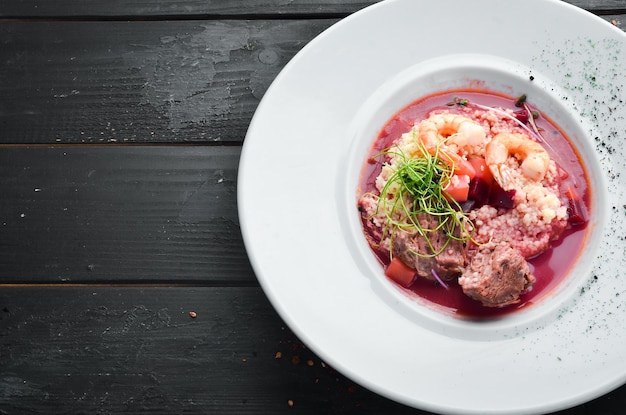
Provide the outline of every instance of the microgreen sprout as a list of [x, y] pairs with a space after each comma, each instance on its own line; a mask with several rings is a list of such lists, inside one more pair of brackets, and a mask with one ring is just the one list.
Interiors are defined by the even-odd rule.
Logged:
[[[417, 149], [416, 155], [408, 155], [397, 147], [393, 147], [379, 154], [394, 159], [391, 164], [387, 163], [386, 166], [391, 169], [391, 173], [381, 191], [376, 214], [380, 211], [384, 212], [386, 221], [383, 228], [384, 236], [392, 237], [398, 230], [409, 233], [417, 233], [424, 238], [432, 254], [414, 253], [423, 257], [433, 257], [438, 255], [447, 247], [451, 240], [470, 241], [473, 225], [463, 212], [459, 203], [446, 196], [445, 190], [453, 175], [454, 169], [439, 148], [429, 152], [413, 132]], [[448, 239], [438, 250], [432, 244], [430, 238], [436, 232], [442, 232]], [[424, 221], [419, 219], [423, 215], [430, 215], [437, 218], [437, 224], [433, 227], [426, 226]]]
[[469, 102], [469, 100], [464, 98], [454, 97], [452, 101], [447, 104], [447, 106], [456, 106], [454, 105], [462, 106], [466, 106]]
[[449, 290], [449, 287], [436, 272], [435, 269], [431, 269], [431, 273], [438, 283], [442, 286], [447, 290]]

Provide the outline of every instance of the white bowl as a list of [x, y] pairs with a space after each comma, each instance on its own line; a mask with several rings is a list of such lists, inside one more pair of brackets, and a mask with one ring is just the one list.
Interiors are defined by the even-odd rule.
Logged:
[[[264, 95], [246, 135], [239, 169], [238, 208], [244, 242], [261, 287], [283, 320], [309, 348], [338, 371], [377, 393], [408, 405], [436, 412], [462, 414], [535, 414], [564, 409], [597, 397], [626, 382], [626, 304], [626, 157], [623, 103], [626, 99], [626, 34], [600, 18], [559, 0], [440, 0], [436, 1], [386, 0], [347, 17], [309, 43], [287, 65]], [[470, 79], [484, 80], [486, 86], [513, 96], [526, 91], [536, 106], [564, 130], [583, 157], [592, 187], [592, 215], [585, 251], [568, 278], [538, 304], [495, 321], [477, 323], [460, 320], [415, 303], [386, 282], [361, 233], [356, 206], [356, 181], [374, 134], [394, 112], [418, 97], [443, 89], [461, 87]]]
[[[568, 94], [546, 76], [523, 65], [493, 56], [472, 54], [459, 54], [437, 58], [419, 63], [399, 73], [380, 86], [363, 104], [350, 124], [349, 136], [351, 143], [345, 157], [347, 161], [347, 174], [338, 176], [345, 226], [344, 237], [363, 273], [371, 279], [379, 295], [401, 315], [426, 328], [445, 335], [474, 340], [488, 340], [508, 338], [545, 326], [558, 317], [559, 311], [565, 307], [580, 290], [589, 275], [592, 263], [581, 259], [595, 257], [607, 219], [607, 188], [605, 178], [592, 145], [589, 131], [593, 131], [593, 126], [576, 116], [576, 110], [569, 105]], [[382, 267], [365, 240], [361, 224], [360, 214], [356, 208], [362, 169], [372, 145], [383, 127], [396, 113], [420, 98], [447, 91], [456, 92], [462, 95], [462, 90], [483, 91], [515, 97], [526, 94], [543, 114], [555, 122], [564, 132], [580, 155], [589, 177], [591, 192], [590, 214], [585, 245], [570, 272], [557, 287], [534, 304], [496, 318], [478, 320], [460, 318], [429, 302], [409, 295], [384, 276]]]

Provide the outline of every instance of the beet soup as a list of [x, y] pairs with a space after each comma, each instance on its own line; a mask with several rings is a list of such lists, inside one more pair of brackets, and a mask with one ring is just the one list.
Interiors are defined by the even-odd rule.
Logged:
[[426, 96], [412, 103], [395, 114], [380, 130], [363, 167], [358, 195], [364, 235], [390, 281], [412, 296], [416, 296], [464, 318], [488, 318], [506, 314], [533, 304], [552, 291], [569, 273], [582, 251], [587, 235], [587, 219], [591, 208], [589, 182], [580, 156], [561, 129], [528, 103], [525, 96], [516, 98], [492, 93], [458, 90]]

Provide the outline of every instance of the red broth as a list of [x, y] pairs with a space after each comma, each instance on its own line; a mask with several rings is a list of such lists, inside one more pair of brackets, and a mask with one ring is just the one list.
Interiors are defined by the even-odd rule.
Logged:
[[[530, 306], [551, 292], [568, 274], [577, 260], [584, 246], [587, 235], [587, 223], [577, 225], [569, 225], [558, 241], [553, 242], [550, 248], [539, 255], [528, 260], [536, 281], [531, 291], [521, 295], [521, 303], [501, 308], [486, 307], [466, 296], [456, 281], [450, 282], [447, 290], [435, 282], [419, 278], [406, 290], [409, 295], [415, 295], [454, 314], [466, 318], [493, 318]], [[382, 166], [372, 158], [388, 147], [405, 132], [409, 131], [415, 122], [427, 118], [431, 111], [444, 108], [453, 111], [455, 107], [448, 105], [457, 98], [464, 98], [474, 103], [492, 107], [508, 108], [518, 110], [515, 106], [516, 98], [490, 93], [458, 90], [439, 94], [434, 94], [418, 100], [401, 110], [388, 121], [381, 130], [371, 149], [368, 160], [363, 169], [359, 192], [359, 196], [369, 191], [375, 191], [375, 180]], [[543, 145], [552, 157], [569, 176], [563, 180], [563, 185], [574, 185], [588, 213], [590, 210], [590, 192], [586, 172], [579, 155], [562, 130], [542, 114], [534, 121], [547, 142]], [[389, 252], [372, 249], [384, 268], [389, 262]]]

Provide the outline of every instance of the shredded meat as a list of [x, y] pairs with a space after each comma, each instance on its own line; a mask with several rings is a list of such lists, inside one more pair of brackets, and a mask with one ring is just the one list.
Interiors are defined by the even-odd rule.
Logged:
[[501, 243], [494, 246], [481, 247], [473, 256], [458, 281], [465, 294], [474, 299], [480, 301], [483, 305], [491, 307], [501, 307], [519, 302], [521, 294], [527, 291], [535, 282], [535, 277], [531, 274], [529, 266], [524, 257], [515, 249], [505, 243]]
[[[395, 256], [400, 258], [404, 263], [415, 269], [418, 276], [432, 280], [437, 280], [433, 275], [433, 270], [443, 280], [448, 281], [459, 275], [467, 264], [467, 251], [463, 242], [453, 239], [448, 241], [449, 237], [440, 229], [430, 233], [429, 238], [432, 249], [427, 240], [418, 233], [409, 233], [399, 230], [394, 234], [393, 243], [393, 252]], [[418, 218], [423, 229], [435, 229], [438, 224], [437, 219], [431, 215], [423, 214]], [[438, 255], [432, 256], [434, 252], [438, 252], [447, 243], [445, 249]]]

